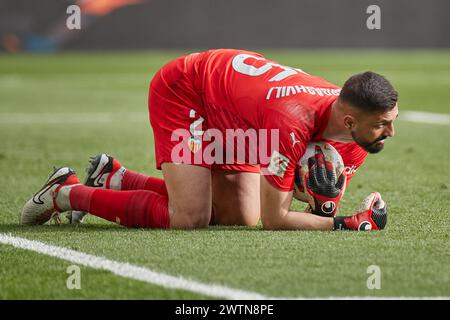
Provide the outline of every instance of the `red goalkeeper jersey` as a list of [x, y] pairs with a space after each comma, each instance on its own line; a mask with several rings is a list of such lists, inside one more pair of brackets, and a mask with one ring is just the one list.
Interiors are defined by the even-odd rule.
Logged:
[[[288, 67], [266, 59], [260, 54], [241, 50], [222, 49], [189, 55], [178, 60], [177, 67], [185, 76], [182, 81], [172, 69], [161, 73], [159, 82], [170, 83], [170, 89], [174, 87], [178, 90], [171, 90], [182, 103], [191, 107], [204, 121], [202, 129], [215, 129], [221, 132], [224, 138], [225, 155], [232, 154], [231, 159], [234, 164], [259, 164], [262, 172], [271, 184], [281, 191], [290, 191], [293, 187], [295, 169], [307, 146], [312, 141], [322, 141], [321, 135], [327, 124], [333, 102], [338, 98], [340, 88], [318, 77], [306, 73], [299, 69]], [[367, 153], [355, 143], [342, 143], [328, 141], [340, 152], [350, 178], [358, 167], [363, 163]], [[245, 157], [241, 155], [235, 140], [236, 136], [228, 132], [239, 132], [245, 136]], [[253, 134], [257, 135], [257, 148], [250, 147]]]

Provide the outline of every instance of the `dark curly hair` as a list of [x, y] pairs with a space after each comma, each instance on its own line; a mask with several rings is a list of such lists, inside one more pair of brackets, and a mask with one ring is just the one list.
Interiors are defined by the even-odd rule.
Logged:
[[388, 111], [395, 107], [398, 99], [398, 93], [393, 87], [387, 79], [380, 75], [370, 71], [354, 75], [346, 81], [340, 93], [339, 97], [342, 102], [350, 104], [360, 110], [368, 112], [376, 112], [374, 111], [384, 112]]

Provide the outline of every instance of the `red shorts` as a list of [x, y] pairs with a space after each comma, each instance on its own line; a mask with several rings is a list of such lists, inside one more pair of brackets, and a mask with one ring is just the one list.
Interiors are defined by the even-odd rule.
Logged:
[[242, 172], [261, 172], [258, 164], [246, 164], [215, 162], [203, 152], [210, 142], [202, 133], [209, 129], [214, 129], [213, 125], [208, 125], [208, 117], [199, 91], [200, 86], [198, 73], [203, 57], [203, 53], [194, 53], [171, 61], [157, 72], [150, 83], [148, 105], [150, 122], [153, 129], [154, 137], [156, 165], [157, 169], [161, 169], [161, 164], [165, 162], [197, 165], [214, 170], [228, 170]]

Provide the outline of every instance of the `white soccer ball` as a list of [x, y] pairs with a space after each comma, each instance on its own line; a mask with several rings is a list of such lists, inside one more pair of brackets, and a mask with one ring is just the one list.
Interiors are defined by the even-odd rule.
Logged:
[[303, 168], [304, 173], [308, 171], [308, 159], [315, 156], [316, 151], [316, 146], [320, 147], [325, 159], [333, 164], [336, 174], [336, 181], [341, 174], [343, 174], [345, 168], [343, 160], [341, 156], [337, 150], [333, 146], [328, 143], [324, 142], [311, 142], [307, 147], [304, 154], [298, 163], [296, 170], [294, 186], [294, 191], [293, 195], [296, 199], [301, 201], [310, 203], [312, 200], [310, 195], [306, 193], [303, 187], [303, 178], [301, 175], [300, 168]]

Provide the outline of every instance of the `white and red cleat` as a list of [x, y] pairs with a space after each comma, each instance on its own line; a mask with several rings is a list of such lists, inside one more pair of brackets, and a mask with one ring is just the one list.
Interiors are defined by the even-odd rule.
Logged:
[[[89, 165], [86, 171], [87, 175], [84, 183], [86, 186], [114, 190], [121, 190], [121, 184], [123, 176], [126, 170], [119, 161], [115, 159], [111, 156], [105, 153], [90, 158]], [[78, 224], [82, 222], [87, 213], [82, 211], [71, 211], [66, 215], [70, 224]]]
[[121, 183], [125, 168], [121, 165], [119, 161], [107, 154], [104, 153], [91, 158], [89, 167], [86, 169], [87, 175], [84, 185], [92, 187], [97, 187], [106, 189], [119, 190], [121, 189]]
[[53, 218], [58, 218], [59, 213], [63, 210], [59, 209], [55, 201], [55, 196], [59, 190], [63, 187], [77, 184], [81, 184], [74, 171], [73, 169], [66, 167], [58, 168], [52, 173], [43, 187], [28, 200], [21, 211], [20, 222], [21, 224], [34, 225], [44, 224]]

